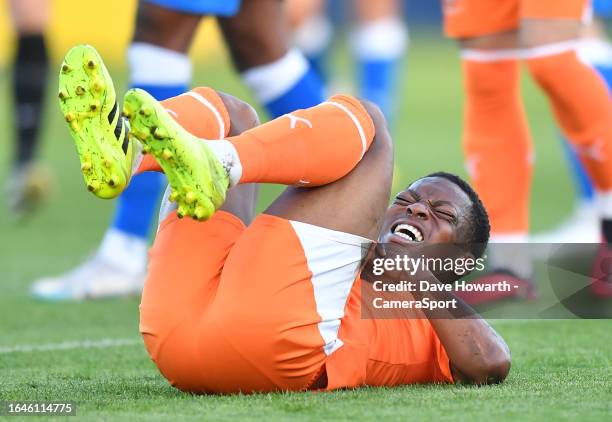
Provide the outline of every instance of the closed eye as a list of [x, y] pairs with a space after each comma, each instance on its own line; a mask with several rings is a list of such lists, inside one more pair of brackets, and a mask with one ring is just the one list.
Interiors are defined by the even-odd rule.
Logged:
[[405, 205], [410, 204], [414, 202], [415, 201], [411, 199], [398, 196], [397, 196], [394, 201], [395, 204], [401, 205]]
[[446, 219], [452, 223], [456, 223], [457, 222], [457, 218], [455, 214], [451, 211], [445, 210], [436, 209], [435, 212], [442, 217]]

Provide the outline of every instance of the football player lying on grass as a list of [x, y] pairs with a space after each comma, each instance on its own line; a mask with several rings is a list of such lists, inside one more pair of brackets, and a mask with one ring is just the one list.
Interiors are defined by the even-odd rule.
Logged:
[[[387, 319], [366, 317], [376, 312], [361, 295], [374, 285], [360, 279], [362, 256], [376, 242], [410, 248], [442, 243], [472, 245], [453, 249], [451, 258], [480, 258], [489, 237], [488, 215], [472, 188], [456, 176], [440, 172], [413, 182], [388, 208], [393, 166], [393, 146], [382, 114], [373, 104], [348, 96], [338, 95], [315, 107], [289, 114], [261, 126], [252, 107], [236, 98], [203, 87], [160, 103], [140, 89], [127, 92], [122, 109], [117, 103], [112, 81], [99, 55], [89, 46], [77, 46], [67, 54], [60, 73], [60, 106], [74, 138], [87, 188], [102, 199], [118, 196], [135, 172], [164, 171], [170, 184], [163, 201], [158, 233], [150, 254], [149, 272], [142, 297], [140, 325], [146, 348], [163, 375], [180, 390], [201, 393], [220, 393], [323, 390], [371, 385], [393, 386], [412, 383], [461, 382], [484, 384], [502, 382], [510, 370], [509, 348], [493, 329], [459, 302], [462, 318], [455, 318], [453, 312], [420, 310]], [[287, 184], [287, 189], [261, 214], [255, 217], [256, 183]], [[412, 292], [414, 300], [430, 296], [437, 300], [452, 299], [452, 292]], [[448, 275], [424, 273], [417, 275], [434, 283]]]

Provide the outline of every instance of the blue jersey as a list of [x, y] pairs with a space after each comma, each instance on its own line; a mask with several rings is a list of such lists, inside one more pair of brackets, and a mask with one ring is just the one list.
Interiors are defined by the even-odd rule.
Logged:
[[240, 8], [241, 0], [146, 0], [148, 1], [171, 10], [201, 15], [232, 16], [236, 14]]
[[612, 17], [612, 0], [593, 0], [593, 10], [595, 15], [601, 17]]

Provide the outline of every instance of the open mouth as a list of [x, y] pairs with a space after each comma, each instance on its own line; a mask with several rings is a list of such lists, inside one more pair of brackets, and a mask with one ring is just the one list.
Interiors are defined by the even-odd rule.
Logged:
[[393, 228], [392, 233], [402, 238], [412, 242], [423, 242], [423, 235], [421, 231], [417, 227], [407, 224], [402, 223], [397, 225]]

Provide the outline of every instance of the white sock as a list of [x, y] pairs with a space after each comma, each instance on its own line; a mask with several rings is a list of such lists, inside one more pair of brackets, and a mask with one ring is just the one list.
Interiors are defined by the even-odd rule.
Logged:
[[104, 261], [119, 269], [132, 274], [145, 273], [147, 257], [147, 241], [141, 237], [128, 234], [116, 229], [112, 228], [107, 231], [97, 252], [97, 256]]
[[192, 66], [191, 61], [187, 55], [176, 51], [167, 49], [147, 43], [139, 42], [135, 42], [130, 45], [127, 53], [127, 57], [130, 67], [130, 80], [133, 85], [158, 85], [165, 86], [188, 85], [192, 78]]
[[289, 91], [306, 73], [309, 68], [308, 62], [300, 51], [296, 49], [292, 49], [286, 55], [274, 62], [264, 65], [252, 68], [242, 73], [242, 78], [244, 82], [252, 91], [256, 99], [262, 104], [267, 104], [277, 99]]
[[[130, 68], [130, 81], [132, 85], [141, 86], [143, 85], [164, 87], [171, 86], [187, 86], [191, 83], [192, 75], [192, 64], [190, 58], [185, 54], [157, 46], [152, 44], [140, 42], [135, 42], [128, 47], [127, 57]], [[134, 174], [139, 167], [143, 159], [142, 150], [142, 146], [138, 141], [132, 144], [137, 150], [132, 167], [132, 174]], [[126, 119], [126, 124], [130, 124]]]
[[401, 58], [405, 51], [409, 41], [407, 28], [404, 22], [398, 18], [394, 17], [388, 17], [371, 22], [361, 23], [354, 28], [350, 35], [350, 44], [354, 55], [363, 60], [395, 60]]
[[293, 45], [301, 51], [307, 56], [317, 56], [323, 53], [329, 46], [333, 38], [334, 28], [329, 18], [325, 15], [315, 15], [304, 21], [299, 27], [295, 29], [293, 36]]
[[596, 192], [595, 197], [595, 202], [597, 210], [601, 218], [608, 220], [612, 220], [612, 191], [607, 192], [603, 192], [599, 191], [601, 192]]
[[224, 167], [229, 177], [230, 183], [230, 187], [239, 183], [242, 175], [242, 167], [240, 159], [236, 150], [232, 143], [226, 140], [217, 140], [213, 141], [205, 141], [207, 145], [213, 152], [222, 164]]
[[506, 233], [504, 234], [492, 234], [489, 242], [489, 246], [486, 253], [489, 270], [509, 270], [519, 277], [525, 279], [531, 279], [533, 275], [533, 269], [532, 258], [530, 253], [528, 233]]
[[612, 66], [612, 45], [609, 41], [595, 38], [587, 38], [580, 40], [577, 52], [580, 59], [591, 66], [601, 66], [608, 67]]

